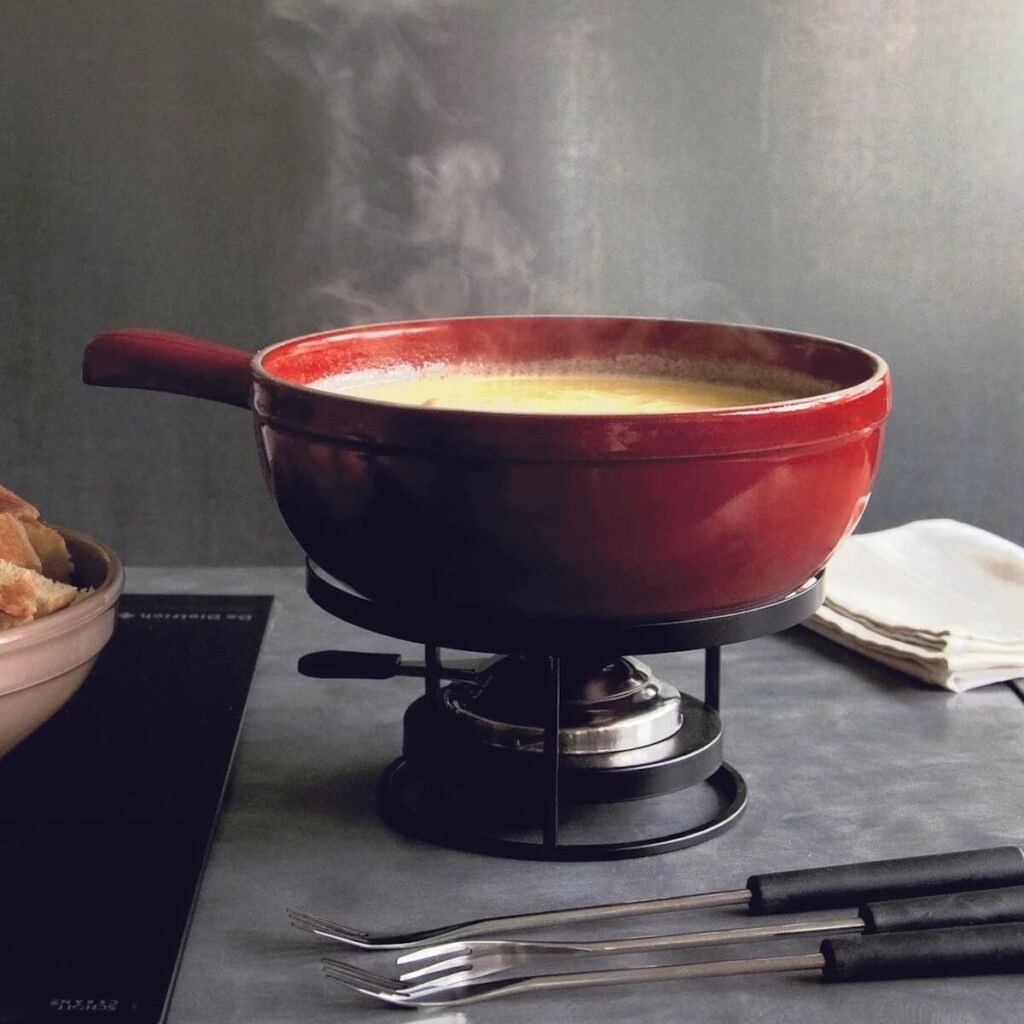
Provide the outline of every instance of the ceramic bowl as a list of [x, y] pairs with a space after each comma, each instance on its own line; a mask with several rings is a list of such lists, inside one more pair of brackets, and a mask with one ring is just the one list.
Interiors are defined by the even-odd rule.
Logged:
[[93, 592], [78, 602], [52, 614], [0, 633], [0, 758], [5, 755], [60, 709], [83, 683], [113, 632], [117, 602], [123, 588], [124, 574], [120, 560], [113, 551], [92, 539], [69, 530], [61, 529], [76, 567], [74, 583], [81, 588], [93, 588]]

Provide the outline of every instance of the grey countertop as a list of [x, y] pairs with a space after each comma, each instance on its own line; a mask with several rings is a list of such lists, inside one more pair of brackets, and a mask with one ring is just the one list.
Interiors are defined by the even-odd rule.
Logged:
[[[133, 592], [272, 593], [275, 607], [247, 708], [232, 778], [203, 880], [168, 1018], [171, 1023], [376, 1021], [407, 1014], [322, 983], [318, 959], [342, 949], [289, 928], [284, 908], [298, 907], [368, 928], [416, 928], [479, 916], [740, 887], [752, 872], [1019, 842], [1024, 835], [1024, 701], [1010, 686], [996, 685], [959, 696], [928, 688], [799, 629], [727, 648], [723, 654], [723, 712], [728, 759], [746, 776], [751, 796], [747, 813], [734, 829], [710, 843], [671, 854], [622, 862], [553, 864], [505, 860], [445, 850], [396, 835], [377, 818], [375, 787], [380, 772], [399, 750], [402, 712], [422, 687], [414, 681], [319, 682], [298, 676], [295, 660], [306, 651], [329, 647], [422, 654], [415, 646], [376, 636], [333, 619], [310, 602], [299, 569], [131, 569], [127, 588]], [[952, 1022], [1021, 1020], [1020, 978], [998, 977], [825, 986], [812, 975], [778, 975], [539, 994], [469, 1007], [461, 1013], [420, 1012], [419, 1020], [483, 1024], [525, 1020], [596, 1024], [627, 1020], [717, 1022]], [[738, 910], [643, 918], [632, 926], [637, 935], [746, 921]], [[699, 654], [649, 656], [659, 674], [698, 696], [701, 691]], [[808, 951], [815, 942], [791, 940], [770, 951]], [[627, 933], [621, 925], [591, 925], [585, 934]], [[363, 955], [359, 961], [374, 969], [388, 965], [384, 954]], [[706, 954], [709, 960], [741, 955], [731, 948]]]

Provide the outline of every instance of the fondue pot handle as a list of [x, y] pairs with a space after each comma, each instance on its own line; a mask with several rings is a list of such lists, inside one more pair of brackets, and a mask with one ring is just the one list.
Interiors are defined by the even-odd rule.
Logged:
[[245, 408], [250, 406], [252, 354], [238, 349], [174, 333], [144, 328], [128, 328], [98, 335], [87, 345], [83, 360], [83, 379], [86, 384], [162, 391], [197, 397]]

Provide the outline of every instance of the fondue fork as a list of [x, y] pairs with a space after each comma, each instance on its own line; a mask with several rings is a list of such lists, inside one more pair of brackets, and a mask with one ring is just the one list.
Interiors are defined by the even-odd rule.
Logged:
[[501, 936], [511, 931], [688, 910], [744, 905], [754, 914], [833, 909], [854, 906], [866, 901], [903, 898], [1024, 883], [1024, 852], [1017, 846], [1002, 847], [753, 875], [742, 889], [507, 916], [470, 921], [420, 931], [372, 934], [328, 919], [288, 909], [292, 926], [361, 949], [407, 949], [429, 943], [483, 936]]
[[495, 998], [536, 991], [805, 970], [820, 970], [825, 981], [835, 982], [1024, 972], [1024, 926], [1017, 924], [997, 924], [826, 939], [816, 953], [672, 965], [518, 977], [501, 981], [466, 982], [444, 988], [428, 983], [410, 988], [396, 988], [389, 979], [330, 958], [322, 961], [324, 976], [381, 1001], [410, 1008], [460, 1006]]
[[581, 957], [647, 953], [842, 932], [861, 932], [867, 935], [969, 925], [1024, 922], [1024, 885], [870, 903], [858, 908], [856, 916], [810, 920], [773, 925], [656, 936], [580, 942], [544, 942], [513, 940], [471, 940], [424, 947], [397, 957], [397, 966], [422, 965], [400, 975], [395, 984], [417, 985], [429, 981], [441, 987], [449, 987], [539, 961], [543, 962]]

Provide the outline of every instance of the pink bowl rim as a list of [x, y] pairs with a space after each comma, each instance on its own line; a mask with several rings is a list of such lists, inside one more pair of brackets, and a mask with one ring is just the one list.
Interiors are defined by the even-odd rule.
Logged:
[[0, 657], [7, 651], [51, 639], [63, 633], [72, 631], [111, 610], [118, 600], [123, 590], [124, 582], [124, 568], [117, 554], [110, 548], [87, 535], [49, 523], [64, 537], [82, 545], [90, 547], [104, 559], [107, 569], [104, 579], [89, 595], [74, 603], [49, 615], [0, 632]]

